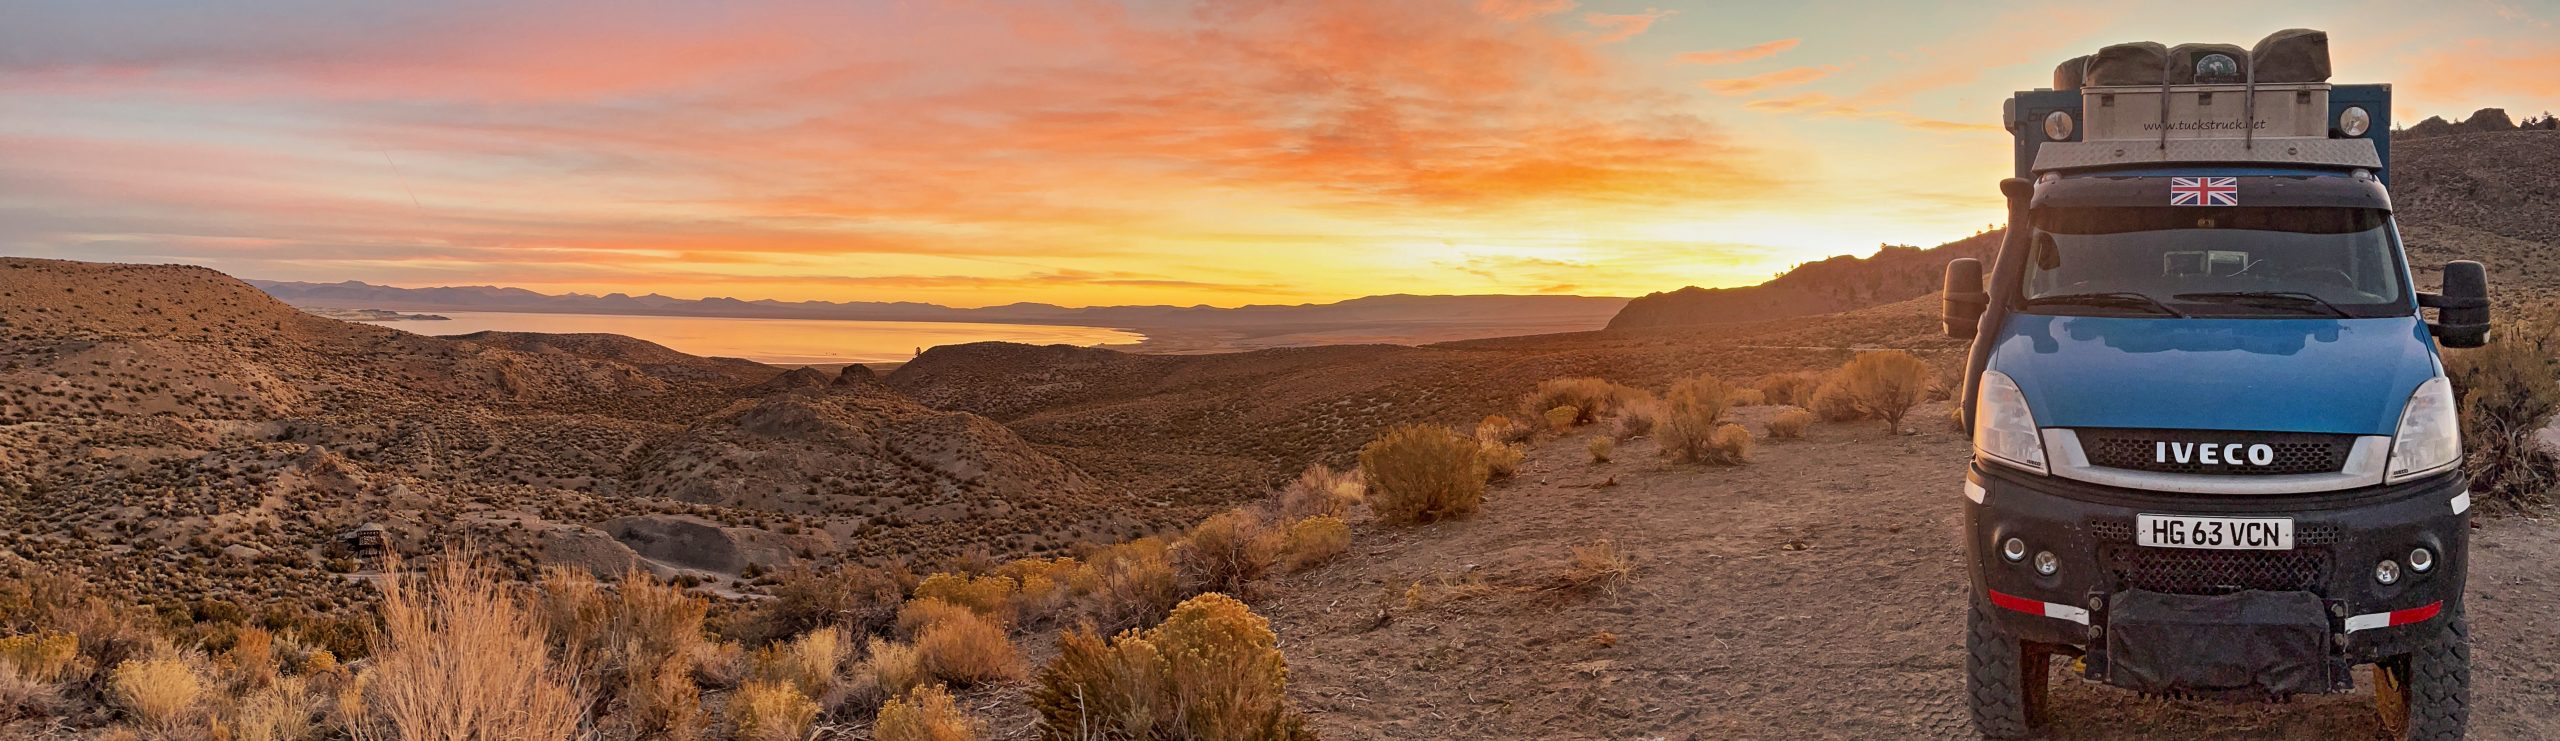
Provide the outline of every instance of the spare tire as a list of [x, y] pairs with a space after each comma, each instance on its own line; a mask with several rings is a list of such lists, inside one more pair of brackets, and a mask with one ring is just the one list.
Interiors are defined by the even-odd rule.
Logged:
[[2085, 76], [2085, 84], [2095, 86], [2162, 85], [2168, 49], [2163, 45], [2155, 42], [2132, 42], [2106, 46], [2088, 60]]
[[[2170, 84], [2225, 83], [2236, 84], [2246, 81], [2251, 58], [2250, 53], [2237, 45], [2229, 44], [2187, 43], [2175, 46], [2168, 50], [2167, 70]], [[2201, 69], [2198, 64], [2216, 53], [2231, 61], [2231, 65], [2218, 69]]]
[[2288, 29], [2273, 33], [2258, 42], [2250, 54], [2250, 62], [2255, 68], [2258, 83], [2324, 83], [2332, 76], [2326, 32], [2309, 29]]

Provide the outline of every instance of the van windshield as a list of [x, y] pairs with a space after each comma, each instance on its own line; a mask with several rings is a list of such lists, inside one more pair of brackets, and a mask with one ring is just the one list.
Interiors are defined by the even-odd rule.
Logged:
[[2386, 212], [2378, 209], [2313, 207], [2158, 207], [2053, 208], [2037, 213], [2023, 281], [2026, 310], [2037, 313], [2111, 316], [2314, 317], [2375, 317], [2408, 315], [2414, 311], [2397, 243]]

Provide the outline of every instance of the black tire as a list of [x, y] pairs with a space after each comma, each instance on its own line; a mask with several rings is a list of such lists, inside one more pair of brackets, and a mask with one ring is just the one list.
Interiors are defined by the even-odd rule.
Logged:
[[2049, 681], [2047, 673], [2050, 653], [2035, 646], [2028, 645], [2001, 632], [1982, 606], [1978, 605], [1967, 611], [1967, 698], [1974, 725], [1983, 736], [1994, 739], [2019, 739], [2028, 737], [2043, 720]]
[[2468, 719], [2470, 669], [2467, 624], [2459, 611], [2446, 616], [2443, 639], [2435, 645], [2412, 653], [2384, 660], [2375, 666], [2377, 709], [2387, 732], [2411, 741], [2457, 741], [2465, 737]]

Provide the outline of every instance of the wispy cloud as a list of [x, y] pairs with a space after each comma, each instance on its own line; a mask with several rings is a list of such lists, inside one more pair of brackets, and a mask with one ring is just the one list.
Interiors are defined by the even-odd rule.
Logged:
[[1584, 22], [1599, 31], [1594, 38], [1595, 43], [1610, 44], [1624, 41], [1644, 33], [1657, 22], [1672, 15], [1673, 11], [1648, 9], [1639, 13], [1620, 14], [1602, 13], [1589, 13], [1583, 16]]
[[1766, 58], [1797, 47], [1802, 40], [1798, 38], [1785, 38], [1741, 48], [1706, 50], [1682, 53], [1675, 58], [1686, 63], [1708, 65], [1732, 64]]
[[1833, 65], [1793, 67], [1745, 77], [1707, 80], [1701, 83], [1702, 87], [1720, 95], [1733, 96], [1748, 95], [1778, 88], [1798, 86], [1823, 79], [1840, 71], [1841, 67]]

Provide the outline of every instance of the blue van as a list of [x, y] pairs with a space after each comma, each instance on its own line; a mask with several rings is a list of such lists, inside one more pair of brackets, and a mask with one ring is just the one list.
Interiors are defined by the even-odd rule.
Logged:
[[1947, 267], [1944, 328], [1972, 342], [1963, 400], [1976, 451], [1966, 477], [1964, 534], [1973, 596], [1968, 614], [1968, 700], [1978, 730], [1993, 738], [2027, 737], [2043, 719], [2049, 670], [2059, 660], [2081, 678], [2157, 695], [2255, 701], [2351, 690], [2367, 664], [2385, 727], [2404, 738], [2460, 738], [2468, 718], [2468, 645], [2462, 613], [2469, 503], [2455, 404], [2437, 348], [2480, 346], [2487, 338], [2486, 277], [2478, 262], [2447, 263], [2439, 293], [2416, 287], [2392, 215], [2388, 170], [2389, 86], [2326, 84], [2325, 36], [2318, 80], [2220, 79], [2269, 61], [2195, 58], [2195, 71], [2122, 84], [2095, 75], [2056, 75], [2063, 88], [2015, 93], [2005, 114], [2017, 148], [2016, 176], [2002, 183], [2010, 217], [2005, 239], [1991, 265], [1960, 259]]

